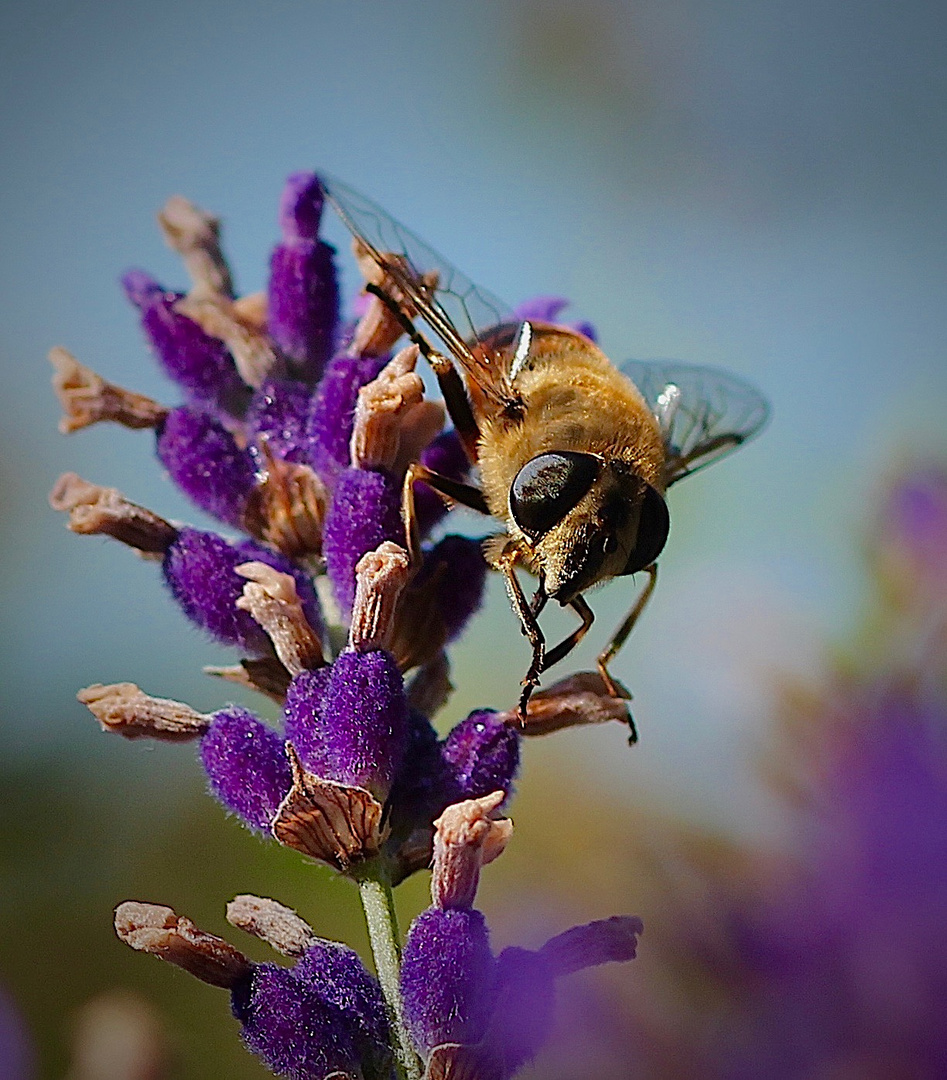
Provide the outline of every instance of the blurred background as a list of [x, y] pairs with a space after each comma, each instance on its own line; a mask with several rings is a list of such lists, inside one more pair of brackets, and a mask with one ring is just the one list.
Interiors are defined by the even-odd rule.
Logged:
[[[943, 652], [947, 435], [947, 123], [947, 14], [936, 5], [762, 0], [755, 4], [538, 0], [385, 4], [304, 2], [6, 3], [0, 7], [2, 314], [0, 354], [6, 388], [0, 431], [0, 584], [2, 588], [0, 982], [31, 1043], [37, 1076], [66, 1076], [73, 1037], [97, 996], [120, 988], [138, 995], [164, 1030], [176, 1078], [263, 1076], [240, 1045], [222, 996], [117, 944], [110, 909], [127, 897], [164, 902], [222, 934], [224, 904], [239, 891], [273, 895], [301, 911], [321, 934], [365, 945], [357, 899], [348, 885], [252, 838], [207, 799], [192, 751], [107, 739], [73, 695], [81, 685], [126, 680], [210, 712], [236, 695], [200, 670], [233, 659], [183, 623], [151, 566], [106, 540], [71, 537], [45, 500], [58, 473], [72, 469], [170, 517], [207, 525], [160, 473], [150, 437], [103, 426], [61, 439], [45, 353], [59, 343], [108, 379], [166, 401], [175, 397], [152, 363], [116, 277], [134, 265], [177, 287], [185, 274], [159, 236], [154, 214], [170, 194], [182, 194], [222, 217], [225, 244], [241, 293], [263, 288], [282, 181], [292, 171], [322, 167], [374, 198], [478, 282], [512, 304], [541, 293], [568, 296], [613, 358], [667, 356], [726, 367], [755, 382], [773, 402], [774, 421], [757, 443], [670, 493], [673, 527], [654, 601], [613, 670], [633, 691], [641, 743], [630, 750], [618, 725], [566, 733], [526, 744], [513, 846], [485, 879], [482, 900], [500, 946], [619, 911], [641, 914], [647, 928], [637, 966], [578, 978], [553, 1046], [530, 1076], [773, 1076], [826, 1077], [941, 1076], [921, 1035], [898, 1029], [879, 1051], [858, 1040], [892, 1005], [882, 994], [844, 1006], [865, 1028], [806, 1014], [811, 988], [889, 984], [919, 1017], [929, 1001], [947, 1002], [947, 949], [921, 974], [835, 942], [830, 957], [802, 975], [784, 955], [817, 957], [822, 928], [853, 922], [827, 906], [815, 868], [799, 866], [800, 836], [837, 868], [873, 830], [857, 831], [861, 795], [838, 778], [865, 760], [859, 744], [916, 748], [904, 772], [864, 781], [864, 793], [929, 790], [930, 803], [876, 809], [897, 847], [925, 822], [934, 830], [917, 857], [946, 861]], [[510, 704], [529, 655], [497, 581], [483, 612], [454, 652], [456, 695], [441, 718], [445, 728], [475, 706]], [[622, 582], [593, 597], [598, 623], [570, 667], [587, 667], [631, 602]], [[927, 929], [947, 919], [947, 892], [919, 877]], [[399, 893], [404, 923], [426, 902], [421, 875]], [[922, 913], [896, 907], [890, 911], [920, 933]], [[852, 869], [852, 910], [869, 895]], [[793, 897], [797, 914], [773, 907], [773, 894]], [[827, 1046], [798, 1034], [817, 1027]], [[910, 876], [901, 862], [882, 878]], [[890, 737], [906, 721], [912, 739]]]

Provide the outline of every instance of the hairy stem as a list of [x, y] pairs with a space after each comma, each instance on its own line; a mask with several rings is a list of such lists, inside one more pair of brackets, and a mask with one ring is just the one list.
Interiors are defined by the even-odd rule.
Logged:
[[421, 1067], [406, 1028], [399, 981], [400, 969], [400, 940], [392, 890], [383, 867], [376, 862], [364, 863], [357, 878], [377, 974], [388, 1010], [393, 1038], [397, 1069], [400, 1080], [421, 1080]]

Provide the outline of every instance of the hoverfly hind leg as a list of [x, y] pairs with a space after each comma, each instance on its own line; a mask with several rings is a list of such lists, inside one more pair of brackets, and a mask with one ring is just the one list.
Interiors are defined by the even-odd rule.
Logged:
[[371, 282], [365, 285], [365, 291], [377, 297], [391, 313], [411, 342], [417, 346], [421, 354], [430, 365], [437, 379], [445, 406], [470, 462], [476, 464], [480, 432], [472, 411], [463, 382], [454, 364], [446, 357], [434, 349], [395, 299], [377, 284]]

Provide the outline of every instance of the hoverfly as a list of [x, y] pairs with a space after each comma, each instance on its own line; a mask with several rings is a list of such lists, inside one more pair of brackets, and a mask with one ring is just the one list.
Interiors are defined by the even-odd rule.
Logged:
[[[532, 659], [522, 684], [521, 715], [541, 673], [565, 657], [586, 634], [595, 619], [584, 593], [599, 583], [644, 570], [648, 582], [597, 661], [599, 673], [614, 697], [631, 696], [608, 672], [608, 665], [624, 643], [655, 588], [657, 560], [670, 530], [665, 494], [667, 487], [739, 447], [761, 429], [768, 416], [768, 404], [751, 385], [725, 371], [669, 360], [628, 362], [618, 369], [587, 336], [557, 324], [516, 318], [505, 305], [474, 285], [419, 238], [363, 196], [335, 180], [322, 179], [323, 195], [355, 238], [357, 252], [378, 272], [365, 288], [379, 298], [433, 367], [449, 414], [480, 483], [460, 483], [414, 463], [407, 473], [404, 490], [407, 525], [411, 532], [413, 482], [422, 480], [447, 499], [493, 517], [503, 528], [484, 545], [489, 563], [503, 574], [511, 604], [532, 647]], [[550, 599], [573, 609], [581, 624], [560, 643], [548, 650], [537, 618]], [[539, 581], [534, 595], [528, 600], [515, 571], [521, 565]]]

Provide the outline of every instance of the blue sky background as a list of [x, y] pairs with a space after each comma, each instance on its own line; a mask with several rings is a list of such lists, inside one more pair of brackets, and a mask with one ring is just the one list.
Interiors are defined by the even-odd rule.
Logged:
[[[616, 778], [697, 786], [717, 812], [754, 737], [754, 717], [778, 669], [799, 670], [850, 623], [862, 595], [857, 543], [879, 483], [908, 454], [944, 450], [947, 340], [944, 15], [929, 3], [653, 3], [335, 4], [279, 1], [271, 3], [8, 3], [0, 13], [3, 146], [0, 358], [6, 391], [1, 437], [4, 751], [15, 756], [84, 754], [101, 762], [102, 745], [71, 698], [75, 685], [126, 678], [213, 708], [222, 690], [196, 672], [215, 652], [182, 626], [149, 567], [105, 541], [72, 539], [45, 506], [45, 494], [59, 470], [75, 469], [171, 516], [193, 517], [152, 463], [149, 436], [104, 429], [58, 439], [44, 356], [58, 342], [113, 380], [166, 399], [172, 392], [150, 366], [136, 324], [115, 283], [120, 270], [140, 264], [175, 285], [183, 275], [157, 233], [153, 214], [169, 194], [182, 193], [223, 216], [227, 247], [242, 291], [262, 288], [281, 181], [292, 170], [320, 165], [374, 197], [488, 289], [512, 301], [547, 291], [570, 296], [613, 357], [662, 355], [726, 366], [751, 378], [771, 397], [776, 417], [761, 441], [671, 493], [673, 530], [653, 608], [618, 663], [635, 692], [645, 740], [633, 757], [618, 754]], [[464, 688], [486, 658], [499, 681], [491, 701], [507, 700], [527, 654], [497, 588], [486, 617], [458, 651], [458, 709], [475, 703]], [[589, 656], [629, 602], [622, 583], [594, 598], [600, 621]], [[615, 762], [616, 732], [594, 732], [562, 746]]]

